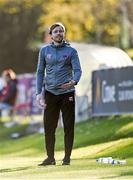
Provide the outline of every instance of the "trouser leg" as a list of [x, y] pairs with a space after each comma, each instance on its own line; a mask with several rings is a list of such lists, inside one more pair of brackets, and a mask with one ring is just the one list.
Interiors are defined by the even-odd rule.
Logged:
[[74, 137], [74, 131], [75, 115], [75, 101], [74, 92], [70, 93], [68, 93], [63, 95], [61, 107], [62, 114], [63, 118], [64, 132], [64, 137], [65, 153], [65, 158], [68, 159], [70, 158], [73, 145]]
[[55, 140], [55, 129], [56, 131], [59, 115], [60, 109], [58, 101], [58, 96], [56, 96], [48, 92], [46, 92], [45, 95], [45, 100], [47, 105], [45, 110], [44, 113], [44, 125], [45, 137], [45, 141], [47, 156], [52, 159], [54, 158], [54, 154]]

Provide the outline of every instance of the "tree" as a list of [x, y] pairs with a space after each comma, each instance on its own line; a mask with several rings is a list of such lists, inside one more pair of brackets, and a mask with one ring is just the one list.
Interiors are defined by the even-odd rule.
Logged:
[[59, 21], [63, 22], [69, 31], [67, 33], [67, 38], [73, 41], [86, 42], [92, 43], [109, 44], [116, 45], [117, 43], [120, 31], [119, 20], [120, 19], [118, 15], [118, 5], [119, 0], [108, 0], [104, 1], [98, 0], [49, 0], [47, 6], [43, 6], [43, 10], [45, 11], [45, 15], [42, 14], [40, 21], [42, 25], [40, 29], [40, 32], [51, 25], [54, 21]]
[[6, 68], [13, 68], [17, 73], [28, 72], [33, 72], [33, 64], [37, 65], [36, 64], [36, 60], [34, 59], [33, 52], [29, 49], [28, 45], [34, 38], [37, 31], [39, 25], [38, 23], [38, 19], [41, 13], [41, 4], [34, 0], [35, 1], [24, 1], [26, 0], [18, 1], [13, 0], [11, 1], [5, 1], [5, 3], [1, 4], [0, 5], [0, 20], [1, 24], [0, 33], [1, 37], [0, 46], [1, 51], [0, 52], [0, 59], [1, 63], [0, 70], [1, 71]]

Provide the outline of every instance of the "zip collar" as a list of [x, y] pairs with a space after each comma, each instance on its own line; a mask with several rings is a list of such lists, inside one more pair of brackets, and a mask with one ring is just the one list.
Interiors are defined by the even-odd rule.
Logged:
[[54, 48], [58, 48], [68, 46], [70, 45], [68, 42], [64, 41], [60, 44], [59, 45], [55, 45], [52, 41], [51, 46]]

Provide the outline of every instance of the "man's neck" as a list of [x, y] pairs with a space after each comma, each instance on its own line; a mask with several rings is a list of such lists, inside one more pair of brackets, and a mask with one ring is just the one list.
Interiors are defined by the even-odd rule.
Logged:
[[52, 41], [54, 42], [52, 43], [56, 46], [59, 46], [63, 44], [63, 41], [59, 42]]

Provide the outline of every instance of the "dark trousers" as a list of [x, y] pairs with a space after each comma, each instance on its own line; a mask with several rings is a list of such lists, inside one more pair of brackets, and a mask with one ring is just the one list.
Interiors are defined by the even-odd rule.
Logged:
[[71, 153], [73, 145], [74, 136], [74, 132], [75, 114], [75, 97], [74, 92], [58, 95], [54, 95], [51, 93], [47, 91], [45, 93], [45, 100], [47, 105], [45, 110], [44, 113], [44, 123], [45, 137], [45, 141], [47, 154], [49, 158], [54, 158], [55, 137], [55, 132], [57, 127], [60, 111], [62, 112], [63, 123], [64, 129], [64, 138], [65, 154], [65, 158], [70, 158]]

